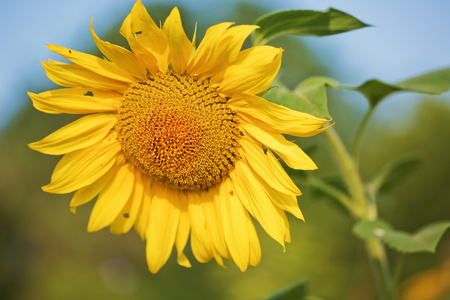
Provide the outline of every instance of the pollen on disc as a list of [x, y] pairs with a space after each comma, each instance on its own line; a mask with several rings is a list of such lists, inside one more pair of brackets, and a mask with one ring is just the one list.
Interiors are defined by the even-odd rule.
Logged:
[[196, 189], [205, 189], [222, 181], [230, 172], [239, 158], [238, 149], [238, 142], [240, 135], [237, 119], [234, 112], [227, 104], [227, 99], [219, 95], [214, 88], [210, 86], [208, 79], [200, 79], [182, 73], [182, 75], [170, 70], [165, 73], [150, 74], [145, 80], [141, 80], [129, 88], [123, 98], [117, 115], [118, 121], [115, 127], [124, 154], [127, 160], [153, 179], [174, 188], [191, 190]]

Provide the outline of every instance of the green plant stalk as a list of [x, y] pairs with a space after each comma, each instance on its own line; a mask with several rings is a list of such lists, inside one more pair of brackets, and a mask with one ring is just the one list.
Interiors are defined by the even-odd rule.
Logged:
[[364, 187], [354, 161], [346, 149], [342, 141], [334, 128], [329, 128], [322, 134], [331, 150], [331, 152], [334, 157], [348, 189], [352, 199], [351, 213], [360, 220], [369, 219], [366, 215], [368, 202], [365, 194]]
[[329, 184], [328, 184], [324, 181], [316, 176], [309, 176], [307, 180], [308, 184], [309, 185], [314, 187], [322, 191], [332, 197], [336, 199], [346, 208], [350, 211], [354, 208], [351, 201], [347, 194], [344, 193], [338, 189]]
[[352, 156], [354, 160], [358, 165], [359, 162], [359, 157], [361, 146], [362, 141], [365, 131], [370, 120], [375, 111], [375, 107], [370, 106], [368, 111], [365, 115], [360, 125], [353, 144], [352, 151]]
[[[357, 220], [373, 220], [377, 219], [377, 206], [374, 196], [367, 194], [359, 172], [355, 158], [350, 155], [338, 134], [334, 128], [331, 128], [322, 133], [322, 135], [330, 148], [331, 153], [335, 160], [347, 186], [352, 202], [349, 210]], [[383, 243], [377, 239], [370, 239], [365, 241], [367, 252], [372, 264], [379, 292], [380, 299], [391, 299], [393, 288], [392, 278]]]

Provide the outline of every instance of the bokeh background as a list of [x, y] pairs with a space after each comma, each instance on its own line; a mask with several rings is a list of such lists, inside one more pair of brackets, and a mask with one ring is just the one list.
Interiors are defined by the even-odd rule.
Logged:
[[[283, 287], [301, 278], [308, 278], [310, 294], [325, 299], [373, 299], [374, 289], [362, 242], [351, 234], [352, 221], [338, 205], [311, 190], [302, 180], [302, 173], [289, 171], [305, 194], [298, 199], [307, 223], [291, 218], [292, 241], [285, 252], [258, 227], [263, 254], [261, 265], [242, 274], [231, 262], [225, 270], [213, 263], [199, 264], [188, 254], [193, 265], [191, 269], [180, 268], [173, 257], [157, 275], [148, 273], [145, 258], [145, 244], [134, 231], [122, 236], [113, 236], [105, 229], [96, 233], [87, 233], [86, 228], [92, 203], [81, 207], [75, 216], [69, 212], [70, 195], [53, 195], [45, 193], [39, 188], [49, 182], [52, 170], [59, 158], [33, 152], [26, 144], [40, 139], [77, 117], [64, 115], [47, 115], [33, 109], [26, 91], [37, 93], [58, 87], [47, 79], [39, 61], [51, 59], [64, 61], [45, 47], [46, 43], [59, 45], [100, 56], [89, 34], [89, 21], [94, 16], [94, 29], [102, 39], [126, 46], [117, 30], [135, 2], [130, 0], [26, 1], [1, 0], [0, 5], [0, 148], [0, 299], [263, 299]], [[324, 38], [307, 37], [303, 38], [285, 37], [274, 40], [272, 44], [285, 48], [280, 79], [291, 88], [306, 77], [319, 75], [330, 76], [346, 85], [357, 85], [373, 77], [392, 83], [423, 73], [450, 66], [449, 10], [450, 2], [443, 0], [428, 1], [384, 0], [370, 2], [353, 0], [331, 1], [320, 0], [288, 1], [228, 1], [196, 0], [192, 1], [143, 1], [155, 21], [165, 19], [174, 5], [179, 7], [187, 34], [192, 37], [194, 26], [198, 24], [198, 42], [208, 27], [222, 21], [233, 21], [237, 24], [252, 24], [258, 16], [270, 11], [288, 9], [309, 9], [324, 10], [330, 6], [354, 15], [373, 27]], [[421, 153], [423, 164], [380, 199], [380, 215], [399, 229], [412, 232], [429, 222], [450, 219], [450, 94], [433, 97], [404, 93], [389, 97], [377, 109], [363, 142], [362, 172], [365, 179], [369, 179], [390, 159], [408, 152]], [[403, 272], [398, 276], [404, 293], [411, 293], [419, 297], [422, 293], [413, 289], [420, 288], [429, 298], [411, 298], [407, 299], [448, 299], [450, 292], [450, 234], [446, 233], [435, 254], [416, 254], [405, 257]], [[348, 91], [331, 91], [329, 107], [339, 132], [349, 145], [368, 103], [361, 96]], [[320, 137], [297, 140], [305, 149], [315, 145], [318, 149], [312, 156], [319, 166], [318, 175], [333, 173], [335, 168]], [[395, 262], [400, 256], [389, 250], [390, 261]]]

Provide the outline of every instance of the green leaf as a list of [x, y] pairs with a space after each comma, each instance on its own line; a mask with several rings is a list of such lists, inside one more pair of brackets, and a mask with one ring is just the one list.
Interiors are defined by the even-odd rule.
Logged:
[[303, 279], [299, 280], [293, 284], [279, 291], [273, 295], [266, 299], [269, 300], [301, 300], [306, 299], [307, 295], [307, 280]]
[[392, 226], [385, 221], [381, 220], [375, 220], [373, 221], [363, 221], [359, 222], [354, 226], [353, 231], [357, 236], [363, 239], [367, 239], [376, 238], [381, 240], [386, 244], [399, 252], [405, 253], [426, 252], [434, 253], [436, 247], [439, 241], [447, 229], [450, 228], [450, 221], [443, 221], [430, 224], [422, 228], [414, 234], [410, 234], [402, 231], [397, 231], [392, 228]]
[[425, 252], [429, 252], [434, 253], [437, 245], [439, 241], [445, 232], [450, 226], [450, 221], [442, 221], [444, 222], [439, 222], [428, 225], [420, 229], [416, 234], [412, 235], [404, 232], [396, 231], [387, 234], [384, 238], [385, 243], [394, 248], [398, 251], [404, 253]]
[[446, 68], [414, 77], [398, 83], [397, 86], [404, 90], [414, 92], [434, 95], [441, 94], [449, 90], [450, 86], [450, 68]]
[[277, 104], [281, 105], [281, 101], [280, 99], [282, 94], [288, 93], [290, 92], [288, 88], [276, 78], [268, 89], [264, 91], [259, 94], [258, 95], [271, 102]]
[[307, 10], [293, 10], [277, 12], [268, 14], [261, 17], [256, 21], [256, 25], [261, 27], [254, 32], [253, 39], [254, 45], [265, 44], [270, 40], [282, 35], [290, 34], [297, 35], [303, 35], [326, 36], [345, 32], [369, 26], [356, 18], [348, 14], [330, 7], [326, 12]]
[[450, 86], [450, 68], [443, 69], [417, 76], [395, 84], [390, 84], [375, 79], [367, 81], [356, 87], [351, 87], [339, 86], [340, 89], [348, 89], [357, 91], [363, 94], [368, 100], [371, 106], [374, 107], [386, 97], [392, 93], [400, 91], [413, 92], [432, 95], [436, 95], [441, 94], [449, 90]]
[[371, 181], [368, 186], [370, 190], [374, 195], [380, 192], [386, 192], [403, 180], [410, 174], [416, 170], [420, 166], [422, 162], [422, 157], [416, 154], [409, 153], [400, 156], [392, 160], [384, 166], [381, 170]]
[[328, 111], [327, 101], [326, 86], [337, 86], [337, 82], [329, 78], [323, 77], [312, 77], [302, 82], [294, 91], [290, 91], [282, 87], [279, 89], [272, 89], [263, 97], [270, 101], [287, 107], [295, 110], [308, 113], [318, 117], [328, 118], [332, 119]]
[[391, 225], [383, 220], [379, 219], [372, 221], [361, 221], [355, 224], [353, 228], [353, 233], [360, 238], [364, 240], [375, 238], [382, 238], [388, 232], [392, 231]]

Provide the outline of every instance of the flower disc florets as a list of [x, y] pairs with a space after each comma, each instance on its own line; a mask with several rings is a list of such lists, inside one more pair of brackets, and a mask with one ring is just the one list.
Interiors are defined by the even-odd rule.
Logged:
[[238, 140], [240, 135], [235, 114], [227, 104], [227, 99], [216, 92], [215, 88], [211, 87], [208, 79], [202, 79], [170, 70], [165, 73], [150, 74], [147, 78], [132, 85], [124, 95], [117, 115], [118, 121], [115, 128], [119, 133], [118, 138], [127, 159], [144, 173], [149, 175], [152, 179], [162, 182], [171, 187], [181, 189], [203, 189], [221, 182], [233, 168], [238, 157]]

